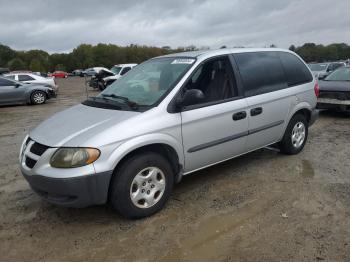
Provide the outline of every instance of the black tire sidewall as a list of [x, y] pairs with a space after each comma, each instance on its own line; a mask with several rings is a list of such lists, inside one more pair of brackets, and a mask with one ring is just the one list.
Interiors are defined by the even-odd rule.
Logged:
[[[45, 92], [39, 90], [35, 90], [37, 91], [32, 92], [30, 98], [31, 102], [33, 105], [37, 105], [44, 104], [46, 102], [47, 98], [47, 96]], [[33, 98], [36, 93], [42, 93], [44, 96], [44, 101], [41, 103], [37, 103], [33, 100], [35, 99]]]
[[[124, 217], [134, 219], [146, 217], [151, 215], [161, 210], [170, 196], [174, 182], [174, 175], [170, 163], [162, 156], [153, 152], [149, 152], [133, 156], [126, 160], [115, 172], [112, 179], [109, 200], [112, 206], [118, 213]], [[165, 185], [165, 189], [161, 199], [152, 207], [145, 209], [139, 208], [134, 205], [130, 197], [130, 190], [131, 184], [135, 176], [143, 169], [147, 167], [153, 167], [151, 166], [159, 168], [163, 172], [166, 181]]]
[[[308, 123], [305, 117], [302, 114], [298, 114], [293, 116], [291, 120], [289, 122], [283, 138], [280, 143], [280, 149], [283, 153], [292, 155], [293, 154], [297, 154], [302, 151], [307, 141], [308, 135]], [[292, 142], [292, 134], [294, 126], [299, 122], [301, 122], [304, 124], [305, 128], [305, 137], [302, 145], [298, 148], [294, 147], [294, 146]]]

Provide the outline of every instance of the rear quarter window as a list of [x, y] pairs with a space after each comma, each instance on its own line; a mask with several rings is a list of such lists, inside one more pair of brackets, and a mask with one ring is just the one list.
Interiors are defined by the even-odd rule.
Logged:
[[297, 56], [290, 53], [284, 52], [279, 52], [279, 56], [281, 60], [286, 75], [288, 86], [293, 86], [301, 84], [308, 83], [313, 81], [313, 77], [307, 67]]
[[246, 96], [252, 96], [275, 91], [288, 87], [287, 84], [285, 74], [280, 60], [278, 55], [274, 52], [249, 52], [247, 53], [234, 54], [234, 58], [237, 63], [244, 87], [244, 91]]
[[29, 81], [36, 80], [34, 78], [28, 75], [18, 75], [18, 80], [21, 81]]

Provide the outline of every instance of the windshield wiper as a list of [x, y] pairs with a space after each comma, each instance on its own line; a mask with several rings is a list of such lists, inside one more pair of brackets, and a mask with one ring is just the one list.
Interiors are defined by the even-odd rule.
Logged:
[[139, 104], [135, 102], [130, 100], [126, 97], [120, 96], [113, 94], [101, 94], [103, 98], [109, 97], [122, 100], [123, 101], [128, 105], [130, 109], [138, 109], [139, 105]]

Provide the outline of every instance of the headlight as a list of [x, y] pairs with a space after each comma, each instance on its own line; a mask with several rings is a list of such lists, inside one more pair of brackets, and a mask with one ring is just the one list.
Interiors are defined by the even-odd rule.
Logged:
[[72, 168], [84, 166], [92, 163], [97, 160], [100, 155], [100, 151], [98, 149], [92, 148], [59, 148], [54, 154], [51, 158], [50, 163], [52, 167], [61, 168]]

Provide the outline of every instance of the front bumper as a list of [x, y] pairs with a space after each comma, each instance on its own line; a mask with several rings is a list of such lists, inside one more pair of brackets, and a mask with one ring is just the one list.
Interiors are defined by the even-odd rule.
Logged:
[[22, 173], [24, 177], [28, 182], [34, 191], [45, 200], [51, 203], [63, 206], [80, 208], [95, 205], [106, 204], [108, 197], [108, 193], [109, 183], [112, 175], [112, 171], [97, 174], [80, 176], [71, 178], [52, 178], [39, 175], [27, 175], [22, 169]]
[[317, 109], [330, 109], [330, 110], [334, 109], [346, 112], [349, 111], [350, 111], [350, 100], [341, 100], [334, 98], [318, 98], [317, 105]]
[[47, 92], [48, 98], [56, 98], [57, 96], [57, 95], [56, 91], [52, 90], [48, 90]]

